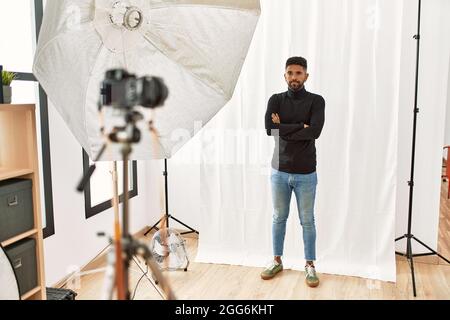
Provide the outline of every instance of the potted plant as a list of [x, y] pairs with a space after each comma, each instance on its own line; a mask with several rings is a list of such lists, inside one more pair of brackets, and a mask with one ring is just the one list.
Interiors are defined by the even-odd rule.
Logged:
[[6, 104], [10, 104], [12, 99], [12, 93], [11, 82], [15, 80], [17, 75], [14, 73], [6, 71], [2, 71], [2, 77], [3, 91], [4, 103]]

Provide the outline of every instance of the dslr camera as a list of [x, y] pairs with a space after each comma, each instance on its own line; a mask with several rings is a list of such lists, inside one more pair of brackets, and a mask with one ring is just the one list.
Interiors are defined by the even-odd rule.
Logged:
[[141, 106], [145, 108], [154, 109], [163, 105], [168, 97], [169, 93], [168, 89], [161, 78], [148, 76], [139, 78], [122, 69], [114, 69], [106, 72], [105, 80], [102, 82], [101, 87], [102, 105], [120, 109], [125, 109], [129, 110], [137, 106]]

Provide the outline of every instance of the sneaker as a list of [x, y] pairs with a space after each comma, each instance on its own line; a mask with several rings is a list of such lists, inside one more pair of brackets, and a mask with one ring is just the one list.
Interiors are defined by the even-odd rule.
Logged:
[[315, 268], [316, 267], [308, 265], [306, 266], [305, 267], [306, 278], [305, 280], [307, 285], [312, 288], [317, 287], [319, 284], [319, 279], [316, 273]]
[[273, 261], [261, 274], [261, 278], [264, 280], [269, 280], [273, 279], [276, 275], [282, 271], [283, 271], [283, 267], [282, 263], [279, 263], [275, 261]]

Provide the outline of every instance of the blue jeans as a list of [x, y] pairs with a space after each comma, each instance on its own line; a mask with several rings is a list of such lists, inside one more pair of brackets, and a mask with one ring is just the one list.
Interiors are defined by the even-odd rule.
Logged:
[[314, 209], [317, 181], [317, 173], [307, 174], [290, 174], [272, 169], [271, 181], [274, 210], [273, 220], [272, 235], [274, 256], [283, 256], [286, 230], [286, 224], [288, 219], [292, 192], [295, 193], [300, 220], [303, 231], [303, 236], [305, 260], [312, 261], [316, 261], [316, 231], [314, 213]]

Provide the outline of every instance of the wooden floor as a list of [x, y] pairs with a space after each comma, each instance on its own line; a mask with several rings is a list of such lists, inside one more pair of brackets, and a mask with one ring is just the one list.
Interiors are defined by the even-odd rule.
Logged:
[[[441, 254], [448, 259], [450, 259], [450, 203], [450, 199], [448, 199], [448, 182], [442, 182], [441, 195], [440, 216], [439, 239], [439, 247], [438, 249]], [[445, 264], [445, 261], [439, 259], [439, 264]]]
[[[258, 300], [262, 299], [277, 300], [344, 300], [348, 299], [361, 300], [377, 299], [386, 300], [404, 300], [413, 299], [411, 273], [407, 261], [402, 258], [397, 258], [397, 284], [345, 276], [321, 275], [321, 285], [315, 289], [309, 288], [304, 284], [304, 272], [286, 270], [278, 277], [271, 281], [262, 281], [259, 276], [262, 269], [234, 266], [191, 263], [188, 272], [165, 272], [178, 299], [219, 300]], [[415, 263], [417, 291], [417, 299], [450, 300], [450, 266], [441, 260], [426, 258]], [[75, 281], [69, 282], [66, 286], [78, 293], [77, 300], [94, 300], [101, 299], [104, 273], [100, 272], [81, 277], [79, 282]], [[439, 250], [446, 257], [450, 257], [450, 200], [447, 200], [447, 186], [443, 183], [442, 188], [441, 219], [439, 237]], [[162, 299], [149, 277], [142, 280], [136, 292], [135, 299], [142, 300], [158, 300]], [[137, 263], [132, 263], [131, 269], [130, 284], [133, 289], [142, 275]], [[186, 238], [189, 255], [195, 257], [198, 241], [194, 238]], [[90, 270], [101, 268], [105, 265], [104, 257], [100, 257], [85, 269]]]

